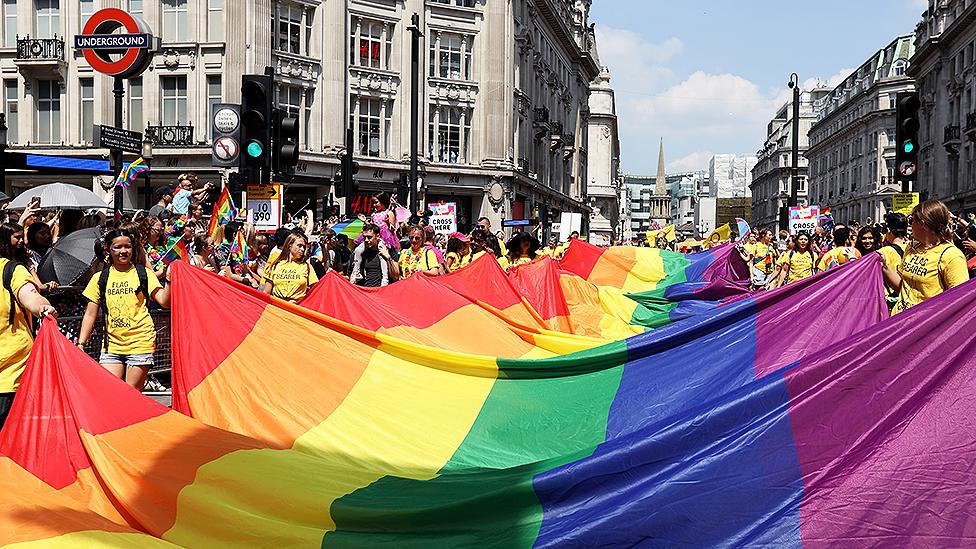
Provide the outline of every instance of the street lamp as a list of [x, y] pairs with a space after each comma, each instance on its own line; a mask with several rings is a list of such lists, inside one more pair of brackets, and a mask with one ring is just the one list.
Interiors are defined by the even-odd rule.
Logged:
[[[144, 184], [145, 194], [144, 202], [147, 212], [152, 206], [152, 192], [150, 171], [146, 171], [145, 174], [145, 186]], [[146, 136], [142, 144], [142, 157], [148, 166], [151, 168], [151, 161], [153, 157], [153, 149], [151, 140]]]

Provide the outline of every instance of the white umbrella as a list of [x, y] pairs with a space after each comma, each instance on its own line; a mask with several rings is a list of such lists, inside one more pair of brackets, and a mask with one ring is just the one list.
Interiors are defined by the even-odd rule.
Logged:
[[80, 186], [62, 183], [52, 183], [43, 185], [27, 190], [12, 200], [8, 206], [10, 210], [24, 210], [33, 198], [40, 197], [40, 206], [44, 209], [105, 209], [111, 206], [92, 191]]

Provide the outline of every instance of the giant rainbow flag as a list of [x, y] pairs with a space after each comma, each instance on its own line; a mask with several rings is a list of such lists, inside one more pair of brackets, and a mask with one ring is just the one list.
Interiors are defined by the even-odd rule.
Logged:
[[[499, 316], [482, 344], [466, 334], [450, 344], [431, 345], [424, 330], [448, 319], [438, 335], [478, 331], [483, 315], [506, 309], [462, 299], [425, 319], [420, 311], [397, 320], [397, 307], [374, 314], [367, 308], [344, 312], [372, 329], [272, 298], [180, 262], [174, 263], [174, 400], [184, 415], [154, 404], [107, 373], [45, 322], [8, 424], [0, 434], [0, 453], [58, 493], [114, 524], [93, 521], [91, 529], [132, 528], [183, 546], [413, 546], [774, 545], [965, 545], [976, 499], [976, 432], [965, 396], [976, 389], [976, 334], [967, 327], [976, 307], [974, 284], [967, 284], [889, 320], [880, 279], [880, 258], [874, 255], [771, 292], [729, 299], [648, 333], [567, 354], [540, 352], [530, 329], [523, 333]], [[504, 348], [489, 348], [496, 331], [508, 334]], [[502, 288], [498, 306], [519, 301]], [[8, 513], [0, 524], [17, 524]]]

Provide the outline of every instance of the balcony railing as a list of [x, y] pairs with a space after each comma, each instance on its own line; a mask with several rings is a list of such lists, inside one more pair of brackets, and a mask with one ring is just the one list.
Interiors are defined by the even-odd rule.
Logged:
[[958, 142], [961, 138], [961, 133], [959, 124], [951, 124], [945, 126], [944, 131], [944, 143]]
[[17, 60], [64, 60], [65, 50], [65, 43], [63, 39], [59, 37], [38, 39], [39, 38], [30, 38], [29, 35], [25, 38], [17, 38]]
[[167, 125], [147, 126], [145, 132], [145, 137], [151, 142], [154, 147], [171, 148], [194, 146], [192, 124], [187, 126], [181, 125]]

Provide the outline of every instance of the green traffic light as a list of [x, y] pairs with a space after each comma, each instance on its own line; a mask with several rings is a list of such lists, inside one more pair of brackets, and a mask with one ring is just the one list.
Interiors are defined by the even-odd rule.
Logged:
[[253, 158], [258, 158], [262, 156], [264, 152], [263, 147], [261, 143], [257, 141], [252, 141], [247, 144], [246, 150], [248, 155]]
[[913, 142], [911, 141], [906, 141], [903, 145], [903, 152], [906, 153], [912, 153], [914, 150], [915, 146]]

